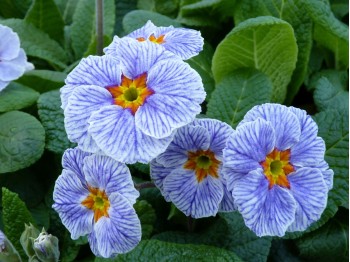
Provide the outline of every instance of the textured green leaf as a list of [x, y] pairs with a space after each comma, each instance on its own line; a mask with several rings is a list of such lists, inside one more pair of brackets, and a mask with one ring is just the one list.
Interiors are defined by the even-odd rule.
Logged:
[[66, 24], [71, 24], [73, 20], [73, 16], [78, 2], [77, 0], [68, 0], [63, 13], [63, 18]]
[[330, 69], [326, 70], [323, 70], [319, 71], [312, 75], [307, 87], [309, 91], [315, 90], [319, 80], [324, 77], [328, 79], [332, 85], [338, 89], [341, 89], [346, 90], [348, 85], [349, 80], [348, 73], [346, 70], [342, 71]]
[[39, 58], [47, 61], [61, 68], [65, 67], [68, 59], [65, 52], [59, 44], [55, 40], [50, 39], [48, 35], [35, 27], [31, 24], [19, 19], [9, 19], [5, 20], [1, 20], [0, 23], [10, 27], [18, 34], [21, 40], [21, 46], [25, 51], [27, 55]]
[[33, 4], [26, 14], [25, 21], [32, 24], [39, 29], [46, 33], [53, 39], [59, 42], [63, 42], [63, 36], [64, 22], [61, 14], [54, 0], [34, 0]]
[[40, 93], [46, 92], [49, 91], [60, 88], [64, 85], [64, 81], [67, 75], [67, 74], [61, 72], [46, 70], [32, 70], [23, 75], [20, 79], [16, 80], [16, 82], [18, 82], [22, 84], [30, 87]]
[[121, 36], [125, 35], [122, 22], [125, 15], [131, 11], [137, 9], [137, 0], [119, 0], [115, 2], [116, 6], [116, 20], [114, 32], [116, 34], [119, 36]]
[[29, 106], [35, 103], [39, 96], [39, 93], [35, 91], [32, 89], [20, 84], [13, 82], [11, 82], [5, 89], [0, 92], [0, 112], [5, 112], [13, 110], [17, 110], [28, 107]]
[[1, 0], [0, 3], [0, 15], [4, 17], [5, 18], [23, 18], [31, 4], [32, 0]]
[[338, 19], [342, 19], [345, 15], [349, 13], [349, 1], [347, 0], [332, 0], [330, 1], [331, 7], [331, 9], [334, 14]]
[[272, 91], [272, 86], [271, 82], [267, 76], [260, 72], [254, 69], [240, 69], [233, 72], [229, 75], [223, 78], [214, 91], [207, 107], [207, 114], [209, 117], [218, 119], [227, 123], [235, 128], [239, 122], [243, 119], [244, 115], [255, 105], [265, 103], [271, 101]]
[[69, 141], [66, 134], [64, 126], [64, 118], [63, 111], [61, 108], [61, 103], [59, 90], [52, 90], [54, 91], [47, 92], [41, 95], [38, 100], [38, 110], [39, 116], [43, 125], [45, 129], [46, 135], [46, 148], [51, 151], [60, 154], [62, 154], [66, 149], [74, 146], [74, 144]]
[[240, 214], [236, 212], [220, 214], [220, 219], [215, 222], [212, 226], [200, 233], [170, 232], [165, 232], [154, 236], [153, 239], [158, 239], [163, 241], [179, 243], [185, 244], [189, 243], [194, 244], [202, 244], [220, 247], [231, 251], [238, 255], [243, 261], [266, 261], [271, 245], [271, 238], [267, 237], [259, 238], [245, 226], [244, 222]]
[[218, 83], [225, 77], [237, 69], [246, 67], [250, 68], [254, 68], [266, 74], [270, 79], [273, 85], [273, 95], [272, 100], [275, 102], [283, 102], [287, 92], [287, 86], [290, 82], [293, 71], [295, 67], [297, 56], [297, 46], [292, 27], [286, 22], [280, 19], [266, 16], [248, 19], [241, 23], [232, 30], [218, 46], [214, 54], [213, 59], [212, 68], [215, 81]]
[[142, 240], [149, 239], [152, 233], [154, 224], [156, 219], [156, 215], [154, 210], [152, 206], [144, 200], [140, 200], [142, 201], [137, 201], [134, 205], [134, 207], [139, 218], [141, 223], [142, 231]]
[[334, 52], [336, 64], [336, 69], [344, 69], [348, 68], [349, 62], [349, 30], [348, 26], [336, 19], [333, 14], [330, 7], [328, 1], [312, 0], [303, 1], [305, 7], [309, 14], [312, 18], [315, 24], [314, 29], [314, 39], [322, 45]]
[[255, 17], [268, 15], [276, 17], [286, 21], [286, 22], [290, 23], [293, 28], [297, 42], [298, 48], [298, 54], [296, 67], [293, 73], [292, 78], [288, 86], [288, 94], [286, 98], [288, 104], [290, 103], [298, 91], [303, 82], [307, 72], [309, 59], [312, 45], [312, 21], [304, 7], [304, 1], [300, 0], [288, 0], [284, 1], [278, 0], [260, 0], [256, 1], [244, 0], [240, 3], [240, 7], [235, 9], [235, 21], [237, 24], [247, 19]]
[[319, 111], [324, 111], [328, 109], [334, 109], [342, 111], [349, 111], [349, 92], [344, 90], [342, 87], [338, 87], [332, 84], [325, 76], [319, 79], [316, 85], [316, 89], [314, 92], [314, 101]]
[[[81, 58], [88, 49], [89, 46], [95, 37], [96, 31], [96, 23], [95, 0], [79, 0], [74, 12], [72, 25], [71, 26], [70, 35], [72, 43], [72, 47], [74, 51], [76, 60], [77, 59]], [[104, 1], [103, 17], [103, 21], [104, 35], [112, 36], [114, 28], [115, 18], [115, 6], [114, 1]]]
[[141, 27], [146, 24], [147, 21], [150, 20], [157, 26], [168, 26], [172, 25], [175, 27], [181, 27], [180, 23], [166, 16], [156, 13], [148, 11], [142, 10], [134, 10], [125, 15], [123, 19], [123, 26], [125, 33], [129, 33]]
[[138, 0], [137, 3], [137, 9], [145, 10], [155, 12], [164, 15], [172, 17], [175, 17], [177, 14], [180, 0], [170, 0], [166, 1], [162, 0]]
[[295, 262], [302, 262], [302, 260], [299, 256], [298, 252], [294, 246], [293, 240], [277, 239], [277, 238], [272, 240], [270, 252], [268, 259], [269, 262], [278, 262], [282, 261]]
[[45, 132], [43, 127], [39, 121], [34, 117], [26, 113], [17, 111], [12, 111], [0, 115], [0, 173], [12, 172], [29, 166], [38, 160], [41, 156], [43, 152], [45, 144]]
[[28, 224], [30, 223], [35, 224], [33, 219], [25, 204], [18, 196], [18, 195], [3, 187], [2, 188], [2, 196], [3, 216], [3, 220], [6, 237], [10, 240], [22, 257], [26, 257], [19, 240], [21, 235], [25, 228], [25, 223]]
[[225, 261], [229, 262], [237, 261], [241, 261], [235, 254], [229, 251], [222, 249], [214, 247], [202, 245], [180, 244], [169, 243], [156, 240], [144, 240], [133, 250], [126, 254], [118, 255], [114, 261], [136, 261], [141, 258], [146, 261], [206, 261], [210, 262], [215, 261]]

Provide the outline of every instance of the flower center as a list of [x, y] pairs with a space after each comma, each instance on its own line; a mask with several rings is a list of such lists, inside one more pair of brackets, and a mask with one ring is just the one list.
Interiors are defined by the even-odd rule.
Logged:
[[112, 95], [114, 99], [114, 104], [121, 106], [121, 107], [130, 109], [133, 114], [135, 114], [139, 107], [143, 105], [148, 97], [154, 93], [152, 90], [147, 87], [146, 82], [147, 78], [147, 74], [145, 73], [133, 79], [130, 79], [123, 75], [122, 76], [122, 81], [120, 86], [111, 86], [106, 88]]
[[104, 190], [101, 191], [101, 190], [97, 188], [89, 187], [89, 191], [90, 191], [89, 195], [81, 202], [82, 205], [93, 211], [94, 211], [94, 221], [96, 222], [103, 216], [108, 217], [108, 210], [110, 206], [110, 203], [106, 194]]
[[218, 169], [221, 162], [215, 158], [215, 154], [212, 151], [208, 150], [198, 150], [195, 152], [189, 151], [188, 154], [188, 159], [184, 165], [184, 169], [194, 170], [198, 182], [200, 182], [204, 179], [209, 175], [215, 178], [219, 177], [218, 173]]
[[[165, 42], [164, 39], [165, 35], [160, 35], [159, 37], [155, 37], [153, 33], [148, 39], [152, 42], [158, 44], [163, 44]], [[146, 40], [144, 37], [138, 37], [140, 38], [135, 38], [140, 42], [142, 42]]]
[[263, 168], [265, 176], [269, 181], [269, 188], [271, 189], [274, 185], [278, 185], [286, 188], [290, 188], [289, 182], [287, 178], [287, 175], [295, 171], [294, 168], [289, 161], [290, 157], [290, 150], [280, 151], [275, 148], [272, 152], [267, 155], [265, 161], [261, 162], [260, 164]]

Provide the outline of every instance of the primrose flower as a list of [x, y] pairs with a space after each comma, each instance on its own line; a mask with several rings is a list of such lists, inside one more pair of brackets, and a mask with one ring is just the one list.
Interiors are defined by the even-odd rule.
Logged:
[[20, 46], [20, 40], [18, 36], [10, 27], [4, 26], [0, 24], [0, 91], [2, 91], [12, 80], [16, 80], [21, 76], [27, 71], [34, 69], [33, 64], [27, 62], [27, 58], [24, 50]]
[[[140, 42], [147, 41], [163, 46], [167, 50], [173, 53], [181, 58], [185, 60], [197, 55], [202, 51], [204, 42], [203, 38], [201, 36], [200, 32], [192, 29], [182, 28], [174, 28], [173, 26], [165, 27], [157, 27], [150, 20], [142, 27], [134, 31], [126, 36], [127, 37], [135, 39]], [[120, 38], [117, 36], [115, 36], [112, 43], [107, 47], [103, 50], [107, 54], [114, 55], [119, 47]]]
[[319, 219], [326, 206], [328, 191], [332, 188], [333, 171], [328, 168], [328, 164], [324, 161], [325, 145], [323, 139], [317, 136], [318, 129], [317, 125], [305, 111], [292, 107], [288, 107], [277, 104], [265, 104], [260, 106], [256, 106], [249, 111], [227, 142], [227, 146], [224, 150], [224, 172], [229, 191], [231, 191], [238, 210], [242, 215], [247, 226], [259, 236], [271, 235], [276, 236], [283, 236], [286, 232], [303, 231], [313, 222]]
[[121, 162], [130, 163], [141, 162], [146, 163], [164, 151], [171, 141], [174, 130], [192, 121], [201, 110], [200, 104], [205, 98], [205, 93], [201, 79], [198, 73], [187, 64], [171, 53], [160, 47], [149, 42], [139, 42], [128, 39], [122, 39], [116, 57], [106, 56], [99, 57], [93, 56], [83, 59], [77, 67], [67, 76], [66, 84], [61, 90], [61, 97], [65, 118], [65, 126], [69, 140], [78, 143], [78, 147], [85, 151], [95, 153], [101, 152]]
[[221, 172], [222, 166], [222, 156], [226, 141], [233, 131], [231, 127], [224, 123], [213, 119], [196, 119], [195, 121], [179, 129], [175, 135], [167, 150], [151, 162], [151, 176], [157, 186], [167, 201], [172, 202], [183, 212], [188, 216], [196, 218], [215, 216], [218, 211], [230, 211], [234, 210], [233, 198], [226, 188], [226, 182]]
[[58, 213], [63, 223], [70, 232], [72, 239], [76, 239], [81, 236], [88, 235], [88, 239], [92, 252], [97, 256], [101, 256], [107, 258], [122, 253], [126, 253], [135, 247], [139, 242], [141, 238], [141, 229], [140, 222], [133, 207], [133, 205], [139, 195], [138, 191], [134, 188], [130, 173], [126, 165], [118, 162], [109, 157], [100, 155], [92, 155], [76, 148], [66, 150], [63, 156], [62, 164], [64, 169], [56, 182], [53, 195], [54, 202], [53, 207]]

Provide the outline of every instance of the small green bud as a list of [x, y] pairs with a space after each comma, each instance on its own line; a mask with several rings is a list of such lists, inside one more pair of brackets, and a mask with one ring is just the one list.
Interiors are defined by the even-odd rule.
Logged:
[[6, 237], [3, 233], [4, 232], [0, 231], [0, 261], [13, 262], [20, 262], [22, 261], [17, 251], [12, 244]]
[[33, 247], [36, 255], [42, 262], [57, 262], [59, 259], [60, 252], [59, 251], [58, 241], [57, 237], [53, 236], [52, 235], [47, 233], [43, 227], [42, 231], [39, 235], [34, 241], [33, 243]]
[[29, 227], [26, 223], [25, 225], [25, 229], [20, 238], [20, 242], [25, 252], [29, 258], [36, 254], [34, 252], [32, 239], [36, 239], [39, 236], [40, 232], [37, 228], [35, 228], [30, 222]]

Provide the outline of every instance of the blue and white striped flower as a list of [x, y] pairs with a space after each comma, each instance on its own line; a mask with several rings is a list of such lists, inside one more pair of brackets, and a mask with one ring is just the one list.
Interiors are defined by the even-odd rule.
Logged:
[[11, 28], [4, 26], [0, 24], [0, 91], [2, 91], [12, 80], [16, 80], [21, 76], [27, 71], [34, 69], [33, 64], [27, 62], [27, 58], [24, 50], [20, 46], [20, 40], [17, 34]]
[[70, 232], [72, 239], [76, 239], [81, 236], [88, 235], [88, 239], [91, 249], [96, 256], [109, 257], [122, 253], [126, 253], [135, 247], [139, 242], [141, 238], [141, 225], [133, 206], [140, 193], [134, 187], [129, 170], [125, 164], [116, 161], [109, 157], [100, 155], [92, 155], [76, 148], [66, 150], [63, 156], [62, 164], [64, 169], [56, 182], [53, 195], [54, 202], [53, 207], [58, 213], [63, 223]]
[[201, 110], [200, 104], [205, 98], [205, 93], [200, 75], [186, 63], [173, 54], [160, 47], [149, 42], [139, 42], [128, 39], [122, 39], [115, 57], [107, 56], [98, 57], [93, 56], [83, 59], [80, 63], [67, 77], [66, 84], [61, 90], [61, 97], [65, 118], [65, 126], [69, 140], [78, 143], [78, 147], [85, 151], [94, 153], [101, 152], [121, 162], [129, 163], [142, 162], [146, 163], [164, 151], [171, 141], [174, 130], [192, 121]]
[[[202, 51], [204, 42], [200, 32], [192, 29], [182, 28], [174, 28], [173, 26], [165, 27], [157, 27], [150, 20], [142, 27], [134, 31], [126, 36], [127, 37], [132, 38], [140, 42], [147, 41], [163, 46], [167, 50], [173, 53], [181, 58], [185, 60], [197, 55]], [[112, 43], [104, 49], [105, 54], [114, 55], [119, 48], [120, 37], [115, 36]]]
[[222, 156], [226, 141], [233, 131], [231, 127], [224, 123], [213, 119], [196, 119], [195, 121], [179, 129], [176, 133], [173, 140], [165, 152], [160, 155], [151, 162], [151, 176], [157, 186], [167, 201], [174, 203], [177, 208], [187, 215], [196, 218], [215, 216], [218, 211], [230, 211], [234, 210], [233, 198], [226, 188], [226, 183], [222, 174]]
[[256, 106], [247, 113], [244, 118], [228, 141], [227, 146], [224, 150], [224, 171], [229, 190], [231, 191], [238, 209], [241, 213], [247, 226], [259, 236], [271, 235], [276, 236], [283, 236], [286, 232], [303, 231], [313, 222], [319, 219], [326, 206], [328, 191], [332, 188], [333, 172], [324, 160], [325, 146], [323, 139], [317, 136], [318, 129], [317, 125], [305, 111], [292, 107], [275, 104], [265, 104], [260, 106]]

